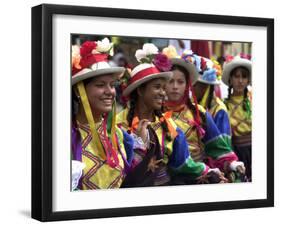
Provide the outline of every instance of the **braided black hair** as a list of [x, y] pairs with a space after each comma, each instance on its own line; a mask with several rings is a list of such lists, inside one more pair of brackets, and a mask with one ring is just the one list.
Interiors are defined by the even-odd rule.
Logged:
[[211, 103], [213, 99], [214, 95], [214, 85], [210, 85], [210, 90], [206, 105], [208, 109], [211, 109]]
[[[224, 102], [228, 110], [229, 110], [228, 101], [230, 100], [231, 96], [232, 88], [233, 88], [231, 84], [230, 86], [229, 84], [228, 91], [228, 95]], [[230, 84], [230, 80], [229, 83]]]
[[[129, 105], [130, 105], [127, 117], [128, 125], [130, 127], [132, 126], [132, 122], [134, 117], [135, 112], [136, 104], [138, 97], [137, 92], [135, 89], [130, 95], [130, 100]], [[128, 131], [129, 133], [131, 132], [129, 131]]]
[[247, 86], [244, 90], [243, 106], [243, 110], [246, 111], [247, 111], [247, 107], [246, 107], [248, 99], [248, 90]]
[[[191, 111], [194, 118], [196, 117], [196, 108], [192, 102], [191, 102], [190, 98], [187, 98], [186, 104], [187, 106]], [[202, 126], [205, 127], [206, 119], [205, 115], [204, 114], [204, 113], [199, 110], [199, 114], [200, 118], [199, 120], [201, 120]]]
[[[166, 138], [169, 142], [170, 141], [172, 140], [171, 135], [168, 129], [168, 126], [166, 120], [162, 120], [164, 121], [161, 121], [161, 126], [165, 133], [165, 140]], [[155, 110], [154, 113], [156, 116], [160, 118], [164, 116], [163, 115], [161, 110]]]

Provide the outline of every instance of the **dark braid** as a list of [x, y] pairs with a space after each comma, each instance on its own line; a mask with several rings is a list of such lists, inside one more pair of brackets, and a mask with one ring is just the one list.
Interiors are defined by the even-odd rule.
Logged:
[[210, 90], [206, 105], [207, 109], [211, 109], [211, 103], [213, 99], [214, 95], [214, 85], [210, 85]]
[[[137, 94], [136, 90], [134, 91], [130, 94], [130, 106], [127, 117], [128, 125], [130, 127], [132, 126], [132, 122], [134, 117], [136, 105], [138, 95]], [[129, 131], [128, 131], [129, 133], [131, 132]]]
[[[164, 120], [161, 122], [161, 126], [165, 133], [165, 139], [169, 140], [167, 141], [172, 141], [171, 135], [168, 129], [168, 126], [166, 120]], [[156, 116], [160, 118], [164, 116], [163, 115], [161, 111], [162, 110], [155, 110], [154, 113]]]
[[228, 88], [228, 95], [227, 99], [230, 100], [231, 96], [231, 91], [233, 87], [232, 86], [231, 84]]
[[248, 89], [247, 86], [244, 90], [244, 94], [243, 105], [243, 110], [246, 111], [247, 111], [246, 104], [247, 106], [248, 96]]
[[[196, 118], [196, 107], [192, 103], [190, 99], [191, 98], [187, 98], [187, 100], [186, 104], [189, 109], [190, 109], [192, 113], [194, 118]], [[202, 127], [205, 127], [206, 122], [206, 118], [204, 114], [205, 113], [202, 113], [199, 109], [199, 114], [200, 118], [199, 121], [201, 118], [202, 122]]]
[[[224, 102], [228, 110], [229, 110], [228, 101], [230, 100], [231, 96], [231, 91], [233, 87], [232, 86], [232, 85], [229, 85], [228, 90], [228, 96], [225, 100]], [[230, 80], [229, 83], [230, 84]]]

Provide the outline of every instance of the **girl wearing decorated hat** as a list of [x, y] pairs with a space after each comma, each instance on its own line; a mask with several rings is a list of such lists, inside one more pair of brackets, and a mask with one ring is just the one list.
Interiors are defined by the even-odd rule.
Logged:
[[200, 61], [197, 63], [201, 67], [197, 67], [198, 73], [199, 71], [197, 80], [193, 84], [195, 95], [199, 104], [207, 110], [212, 116], [217, 126], [223, 134], [224, 133], [230, 130], [229, 120], [227, 114], [227, 108], [223, 102], [218, 96], [219, 87], [220, 83], [222, 70], [220, 65], [216, 61], [212, 61], [204, 57], [196, 56], [195, 54], [191, 54], [188, 58], [192, 61]]
[[[166, 86], [166, 92], [168, 99], [165, 105], [166, 111], [172, 111], [172, 117], [177, 125], [184, 133], [189, 144], [191, 155], [195, 161], [203, 161], [212, 167], [217, 167], [224, 172], [240, 170], [243, 174], [244, 168], [243, 163], [237, 161], [238, 159], [235, 153], [232, 151], [230, 143], [230, 136], [221, 132], [216, 125], [210, 113], [201, 106], [197, 104], [197, 99], [193, 90], [192, 85], [197, 81], [200, 76], [197, 69], [201, 67], [201, 61], [196, 58], [200, 57], [189, 51], [185, 52], [181, 57], [178, 56], [176, 51], [171, 45], [163, 50], [163, 53], [167, 55], [172, 61], [172, 65], [173, 76]], [[192, 93], [194, 102], [193, 104], [189, 94]]]
[[171, 66], [170, 62], [166, 56], [158, 53], [158, 48], [152, 44], [146, 43], [141, 50], [137, 50], [136, 57], [140, 64], [133, 69], [126, 88], [122, 94], [130, 97], [130, 107], [119, 113], [117, 117], [118, 124], [132, 134], [145, 134], [146, 138], [145, 142], [147, 150], [136, 149], [131, 170], [126, 176], [123, 187], [142, 186], [151, 186], [175, 184], [172, 182], [175, 175], [184, 175], [185, 179], [184, 183], [194, 183], [198, 182], [197, 178], [205, 177], [210, 172], [220, 175], [219, 169], [211, 169], [202, 162], [194, 162], [189, 154], [188, 147], [184, 134], [176, 125], [171, 118], [171, 114], [168, 112], [164, 114], [161, 111], [165, 97], [165, 87], [167, 80], [173, 75], [169, 71]]
[[79, 189], [83, 190], [94, 189], [119, 188], [123, 181], [126, 171], [130, 166], [135, 143], [133, 138], [128, 134], [116, 126], [115, 99], [116, 92], [114, 86], [117, 79], [121, 77], [125, 69], [122, 67], [112, 67], [108, 62], [108, 53], [114, 48], [107, 38], [100, 41], [87, 41], [83, 43], [81, 47], [73, 46], [72, 51], [72, 81], [73, 101], [72, 130], [72, 190]]
[[251, 160], [252, 156], [251, 149], [251, 133], [252, 129], [251, 110], [251, 96], [247, 87], [251, 84], [251, 70], [252, 64], [250, 60], [241, 58], [236, 56], [233, 60], [225, 64], [223, 72], [222, 80], [228, 87], [228, 96], [225, 100], [225, 103], [228, 109], [228, 110], [232, 132], [232, 143], [235, 151], [241, 161], [243, 161], [246, 167], [246, 175], [251, 182]]

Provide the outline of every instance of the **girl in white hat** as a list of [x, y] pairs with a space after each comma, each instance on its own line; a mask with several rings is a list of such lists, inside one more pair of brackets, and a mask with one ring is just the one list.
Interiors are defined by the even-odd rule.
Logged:
[[108, 53], [112, 50], [112, 45], [107, 38], [100, 41], [87, 41], [80, 47], [74, 46], [72, 50], [72, 80], [73, 102], [72, 129], [72, 190], [81, 189], [83, 190], [94, 189], [119, 188], [123, 181], [126, 171], [129, 167], [133, 156], [134, 140], [130, 135], [116, 126], [115, 107], [115, 83], [117, 79], [121, 77], [125, 69], [122, 67], [113, 67], [108, 64]]
[[221, 174], [218, 169], [211, 169], [202, 162], [194, 162], [189, 153], [188, 145], [186, 141], [183, 133], [176, 125], [171, 118], [171, 114], [168, 112], [164, 114], [161, 111], [165, 98], [165, 87], [167, 80], [173, 75], [169, 71], [171, 66], [170, 62], [165, 55], [159, 54], [156, 46], [147, 43], [143, 45], [143, 49], [136, 52], [137, 61], [142, 62], [132, 70], [128, 85], [123, 94], [130, 97], [130, 107], [119, 113], [117, 119], [119, 125], [133, 134], [144, 134], [141, 136], [147, 138], [144, 140], [147, 150], [137, 149], [136, 148], [131, 170], [126, 177], [123, 185], [124, 187], [141, 186], [151, 186], [175, 184], [174, 178], [180, 175], [183, 179], [180, 183], [184, 184], [197, 183], [199, 178], [206, 178], [209, 173], [214, 173], [219, 183]]
[[[173, 111], [172, 117], [178, 126], [182, 129], [189, 144], [191, 155], [195, 161], [201, 161], [206, 162], [209, 166], [218, 168], [225, 173], [232, 171], [238, 171], [244, 174], [244, 166], [242, 162], [239, 162], [236, 154], [232, 150], [230, 142], [230, 131], [223, 133], [219, 130], [214, 121], [212, 115], [201, 106], [197, 104], [197, 99], [191, 85], [203, 76], [198, 73], [205, 62], [204, 67], [206, 67], [208, 62], [201, 61], [200, 57], [194, 54], [190, 51], [185, 52], [180, 58], [174, 48], [171, 46], [164, 49], [163, 51], [172, 61], [173, 67], [172, 65], [173, 76], [166, 86], [166, 92], [168, 99], [165, 105], [167, 111]], [[213, 74], [207, 73], [205, 77], [212, 77]], [[192, 101], [189, 95], [191, 90], [194, 103]], [[227, 117], [226, 113], [223, 117]]]
[[251, 150], [251, 137], [252, 125], [251, 114], [252, 110], [251, 101], [251, 96], [249, 91], [247, 87], [251, 84], [251, 70], [252, 64], [250, 60], [241, 58], [236, 56], [234, 59], [225, 65], [223, 72], [222, 80], [228, 87], [228, 96], [225, 101], [229, 113], [230, 121], [232, 132], [232, 143], [235, 151], [241, 161], [243, 161], [246, 167], [246, 175], [251, 182], [251, 161], [252, 157]]

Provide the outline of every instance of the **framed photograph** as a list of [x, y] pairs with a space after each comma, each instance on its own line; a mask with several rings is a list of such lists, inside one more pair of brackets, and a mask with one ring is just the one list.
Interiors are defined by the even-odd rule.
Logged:
[[[110, 8], [42, 4], [32, 8], [32, 218], [42, 221], [48, 221], [128, 216], [203, 211], [266, 207], [274, 207], [274, 19], [212, 15]], [[251, 64], [251, 77], [248, 88], [251, 93], [251, 178], [238, 183], [192, 184], [185, 183], [175, 186], [130, 186], [122, 187], [123, 181], [129, 175], [123, 166], [125, 172], [109, 180], [106, 170], [100, 172], [100, 180], [90, 180], [75, 183], [73, 174], [75, 155], [73, 151], [73, 112], [75, 107], [73, 93], [82, 101], [86, 116], [90, 126], [88, 129], [93, 136], [98, 136], [106, 154], [106, 161], [94, 160], [91, 156], [87, 157], [96, 164], [115, 166], [115, 162], [121, 163], [124, 156], [111, 159], [107, 152], [117, 141], [112, 138], [111, 142], [103, 143], [102, 134], [111, 134], [108, 129], [94, 130], [89, 120], [97, 115], [93, 115], [89, 118], [83, 100], [84, 87], [72, 88], [80, 81], [81, 73], [86, 76], [94, 76], [92, 72], [83, 73], [81, 47], [95, 45], [90, 51], [100, 50], [99, 55], [109, 45], [107, 58], [100, 58], [96, 63], [103, 61], [115, 70], [107, 69], [112, 75], [121, 66], [128, 69], [124, 72], [132, 76], [138, 62], [135, 56], [136, 49], [142, 50], [144, 43], [153, 43], [158, 52], [163, 52], [166, 47], [173, 45], [181, 57], [187, 53], [201, 56], [201, 68], [206, 59], [219, 62], [223, 75], [224, 65], [237, 56], [247, 59]], [[126, 107], [122, 93], [116, 98], [119, 107], [113, 116]], [[224, 85], [220, 94], [222, 99], [231, 93], [231, 87]], [[98, 173], [92, 168], [82, 169], [85, 165], [80, 170], [85, 178], [89, 173]], [[77, 71], [73, 72], [75, 47], [80, 58], [76, 66]], [[162, 142], [163, 153], [170, 144]], [[120, 146], [116, 145], [119, 149], [126, 148], [125, 142]], [[171, 131], [169, 122], [166, 131]], [[82, 145], [83, 152], [87, 149]], [[132, 157], [136, 152], [132, 151]], [[205, 166], [204, 170], [210, 170]], [[169, 157], [167, 161], [172, 161]]]

